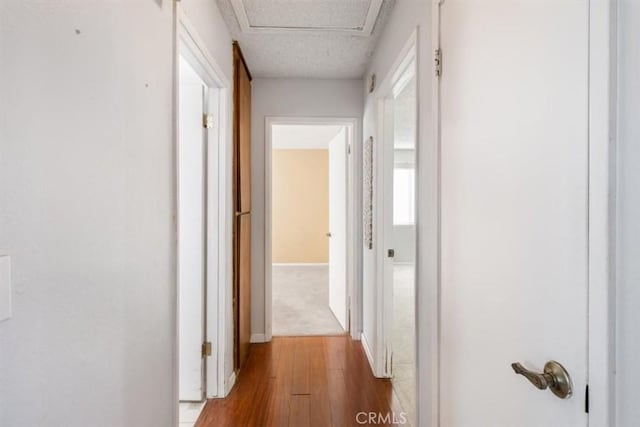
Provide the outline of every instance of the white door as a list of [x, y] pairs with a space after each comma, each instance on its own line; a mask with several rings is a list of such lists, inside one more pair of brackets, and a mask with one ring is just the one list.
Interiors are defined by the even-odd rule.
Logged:
[[[587, 334], [588, 56], [588, 1], [578, 0], [445, 0], [440, 9], [442, 61], [441, 101], [442, 245], [440, 397], [442, 427], [570, 427], [587, 425], [585, 394], [587, 375]], [[563, 364], [573, 380], [573, 396], [563, 401], [548, 390], [541, 391], [511, 369], [513, 361], [539, 373], [550, 359]]]
[[179, 105], [178, 178], [178, 274], [179, 300], [179, 399], [185, 401], [200, 401], [203, 397], [203, 371], [202, 344], [204, 340], [204, 301], [205, 267], [205, 138], [203, 127], [203, 118], [205, 86], [185, 61], [181, 59], [180, 68]]
[[347, 275], [346, 265], [347, 245], [346, 233], [347, 199], [347, 176], [346, 165], [347, 157], [346, 130], [344, 127], [329, 144], [329, 211], [330, 233], [329, 256], [329, 306], [342, 327], [347, 331], [347, 285], [346, 281]]

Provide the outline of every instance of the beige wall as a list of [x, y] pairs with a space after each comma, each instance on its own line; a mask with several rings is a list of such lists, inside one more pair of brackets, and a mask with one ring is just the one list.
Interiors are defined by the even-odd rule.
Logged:
[[329, 164], [328, 149], [305, 149], [301, 150], [287, 149], [274, 149], [272, 159], [272, 258], [274, 263], [328, 263], [329, 249], [329, 239], [325, 236], [329, 229]]

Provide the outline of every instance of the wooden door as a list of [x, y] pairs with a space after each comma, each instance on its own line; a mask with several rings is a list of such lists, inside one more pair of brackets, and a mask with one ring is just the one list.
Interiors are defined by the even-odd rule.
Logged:
[[234, 192], [235, 219], [234, 224], [234, 328], [235, 333], [234, 348], [234, 366], [237, 371], [243, 366], [249, 352], [251, 329], [251, 182], [251, 153], [250, 149], [251, 117], [251, 76], [245, 62], [238, 44], [234, 42]]
[[[589, 1], [482, 0], [448, 0], [440, 5], [442, 62], [441, 91], [442, 250], [440, 414], [443, 427], [488, 426], [498, 427], [586, 426], [585, 391], [587, 378], [588, 224], [588, 45]], [[548, 390], [541, 391], [511, 368], [514, 361], [539, 374], [552, 359], [563, 365], [573, 380], [573, 395], [562, 400]]]

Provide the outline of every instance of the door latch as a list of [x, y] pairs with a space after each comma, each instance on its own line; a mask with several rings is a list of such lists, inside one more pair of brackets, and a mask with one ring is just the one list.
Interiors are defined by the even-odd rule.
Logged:
[[395, 250], [393, 249], [388, 249], [388, 257], [390, 258], [394, 258], [395, 256]]

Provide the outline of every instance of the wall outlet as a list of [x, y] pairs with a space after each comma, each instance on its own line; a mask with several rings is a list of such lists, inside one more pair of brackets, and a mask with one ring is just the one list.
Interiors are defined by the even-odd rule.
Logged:
[[0, 322], [8, 319], [12, 316], [11, 285], [11, 260], [9, 256], [5, 255], [0, 255]]

